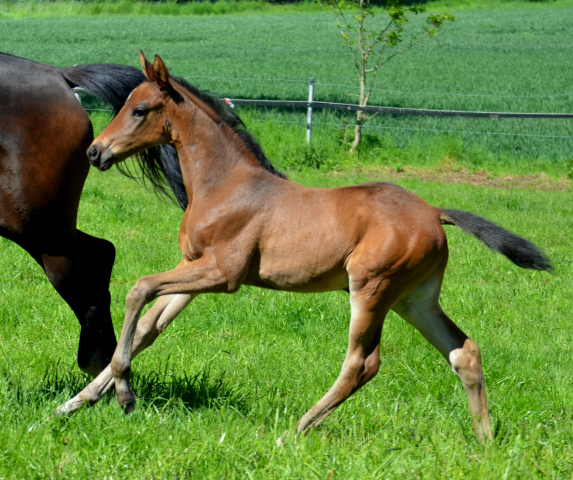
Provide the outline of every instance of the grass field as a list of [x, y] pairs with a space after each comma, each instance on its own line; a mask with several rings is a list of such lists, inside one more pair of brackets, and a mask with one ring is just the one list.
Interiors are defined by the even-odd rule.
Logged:
[[[159, 52], [173, 72], [218, 95], [239, 98], [307, 99], [308, 78], [316, 78], [315, 99], [330, 101], [352, 102], [356, 83], [349, 56], [338, 36], [332, 17], [328, 13], [295, 11], [290, 13], [195, 16], [128, 16], [0, 19], [0, 44], [5, 51], [56, 65], [109, 61], [137, 65], [137, 52], [142, 48], [149, 56]], [[381, 74], [371, 104], [442, 109], [531, 112], [572, 112], [573, 108], [570, 80], [573, 63], [570, 53], [573, 47], [573, 7], [532, 8], [517, 6], [511, 9], [463, 11], [455, 12], [457, 19], [427, 46], [404, 55]], [[388, 166], [411, 165], [435, 165], [447, 157], [461, 168], [523, 174], [541, 171], [557, 177], [573, 173], [571, 120], [469, 119], [399, 116], [383, 116], [372, 121], [367, 130], [372, 136], [361, 161]], [[343, 164], [349, 161], [341, 145], [345, 135], [344, 123], [352, 123], [352, 118], [330, 112], [315, 114], [314, 144], [319, 156], [326, 150], [332, 163]], [[269, 120], [279, 125], [284, 138], [303, 141], [305, 136], [305, 111], [256, 111], [249, 117], [264, 124]], [[268, 138], [262, 138], [267, 148], [275, 148]], [[284, 144], [276, 148], [284, 152]]]
[[[482, 448], [474, 441], [464, 391], [441, 357], [410, 327], [393, 314], [388, 318], [383, 335], [382, 366], [379, 375], [305, 439], [285, 438], [281, 446], [276, 443], [286, 430], [292, 434], [297, 419], [328, 389], [338, 374], [346, 347], [349, 311], [346, 293], [299, 295], [244, 288], [236, 295], [206, 295], [195, 300], [155, 345], [134, 362], [135, 387], [140, 399], [135, 413], [126, 418], [114, 402], [104, 401], [69, 418], [45, 420], [53, 409], [87, 382], [74, 364], [78, 327], [71, 312], [51, 289], [39, 268], [18, 248], [2, 239], [0, 315], [0, 345], [3, 358], [0, 380], [0, 477], [7, 478], [345, 478], [543, 478], [569, 478], [573, 472], [573, 388], [571, 376], [570, 294], [572, 285], [569, 233], [572, 226], [570, 194], [559, 192], [532, 192], [449, 185], [408, 180], [401, 184], [436, 205], [470, 210], [500, 223], [538, 243], [554, 259], [556, 275], [520, 270], [452, 227], [448, 227], [451, 258], [442, 296], [445, 310], [482, 346], [489, 399], [497, 436], [494, 444]], [[178, 261], [176, 238], [181, 212], [114, 172], [92, 172], [84, 192], [79, 228], [112, 240], [119, 251], [111, 288], [116, 326], [121, 325], [124, 298], [137, 277], [173, 267]], [[320, 173], [293, 174], [292, 179], [308, 185], [334, 186], [373, 179]]]
[[[521, 270], [453, 227], [447, 227], [451, 255], [442, 295], [442, 307], [481, 347], [496, 440], [480, 447], [473, 437], [465, 393], [443, 359], [413, 329], [391, 313], [383, 331], [381, 373], [305, 438], [293, 437], [298, 418], [320, 398], [336, 379], [345, 354], [349, 317], [348, 296], [344, 293], [301, 295], [244, 288], [234, 295], [205, 295], [196, 299], [149, 350], [134, 361], [134, 386], [139, 399], [135, 413], [124, 416], [113, 397], [66, 419], [49, 418], [50, 412], [88, 383], [75, 364], [79, 327], [72, 313], [49, 285], [39, 267], [18, 247], [0, 238], [0, 425], [0, 478], [143, 478], [359, 479], [382, 478], [429, 479], [539, 478], [568, 479], [573, 477], [573, 398], [571, 320], [573, 210], [570, 192], [547, 192], [451, 185], [408, 178], [398, 182], [436, 206], [470, 210], [536, 242], [553, 259], [555, 275]], [[332, 63], [342, 52], [328, 16], [297, 12], [286, 15], [180, 16], [0, 19], [0, 46], [8, 52], [59, 65], [101, 61], [136, 64], [138, 49], [161, 53], [174, 72], [222, 95], [256, 98], [304, 96], [307, 77], [313, 75], [324, 83], [353, 81], [351, 71]], [[380, 91], [379, 103], [444, 108], [570, 109], [572, 99], [437, 97], [432, 92], [556, 95], [568, 90], [571, 8], [514, 7], [497, 11], [464, 11], [433, 47], [407, 57], [386, 78], [380, 88], [424, 93], [407, 97]], [[488, 136], [432, 135], [427, 132], [376, 134], [359, 160], [346, 158], [340, 145], [341, 127], [319, 127], [312, 150], [304, 146], [304, 125], [289, 124], [301, 117], [291, 112], [240, 111], [277, 167], [287, 168], [291, 179], [305, 185], [327, 187], [386, 179], [374, 166], [429, 165], [447, 160], [465, 168], [514, 173], [546, 171], [556, 176], [567, 173], [571, 139], [529, 139], [518, 152], [509, 138], [498, 144]], [[116, 330], [122, 325], [125, 296], [138, 277], [171, 268], [180, 260], [176, 240], [182, 212], [114, 171], [90, 173], [80, 208], [79, 229], [112, 240], [119, 251], [111, 285]], [[569, 135], [571, 124], [484, 122], [463, 124], [459, 128], [493, 128]], [[381, 119], [380, 126], [430, 127], [438, 119]], [[340, 99], [344, 91], [325, 91], [323, 99]], [[103, 126], [106, 114], [93, 113], [97, 130]], [[366, 162], [370, 174], [359, 174], [351, 167]], [[268, 81], [264, 78], [300, 79], [301, 83]], [[340, 122], [340, 118], [325, 116], [324, 123]], [[292, 45], [278, 42], [287, 35]]]

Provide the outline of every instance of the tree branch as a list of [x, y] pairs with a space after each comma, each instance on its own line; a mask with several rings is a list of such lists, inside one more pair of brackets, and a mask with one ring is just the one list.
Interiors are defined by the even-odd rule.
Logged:
[[[369, 101], [379, 72], [382, 66], [395, 57], [420, 44], [428, 38], [434, 36], [445, 22], [454, 20], [454, 17], [446, 13], [429, 15], [423, 33], [418, 37], [410, 34], [406, 35], [405, 25], [409, 22], [408, 13], [418, 14], [423, 11], [423, 7], [411, 6], [405, 6], [405, 0], [388, 0], [385, 7], [389, 20], [380, 22], [380, 29], [376, 29], [376, 23], [370, 29], [369, 16], [374, 17], [375, 12], [370, 4], [370, 0], [317, 0], [326, 2], [335, 13], [338, 27], [345, 43], [351, 51], [353, 61], [358, 77], [360, 89], [359, 96], [359, 106], [366, 107]], [[361, 125], [375, 117], [377, 113], [369, 116], [363, 111], [358, 110], [356, 114], [357, 121], [354, 141], [350, 152], [356, 151], [361, 141]], [[345, 11], [355, 7], [350, 18], [345, 15]], [[403, 48], [397, 48], [401, 43]]]

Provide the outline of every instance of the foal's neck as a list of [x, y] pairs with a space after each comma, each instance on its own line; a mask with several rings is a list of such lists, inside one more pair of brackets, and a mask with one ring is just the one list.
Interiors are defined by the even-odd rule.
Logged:
[[190, 102], [184, 102], [176, 107], [175, 118], [172, 128], [172, 135], [178, 155], [185, 184], [190, 193], [196, 193], [216, 187], [220, 187], [227, 182], [234, 180], [239, 176], [244, 178], [239, 171], [250, 172], [254, 175], [257, 170], [265, 170], [257, 161], [253, 154], [238, 136], [235, 131], [217, 116], [204, 111]]

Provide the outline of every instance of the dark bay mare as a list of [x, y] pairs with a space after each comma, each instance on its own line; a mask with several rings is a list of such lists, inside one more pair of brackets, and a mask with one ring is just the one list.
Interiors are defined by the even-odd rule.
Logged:
[[[126, 66], [106, 64], [81, 65], [68, 68], [58, 68], [0, 52], [0, 235], [15, 242], [27, 251], [39, 264], [56, 290], [70, 306], [80, 322], [81, 329], [77, 361], [81, 369], [95, 376], [109, 363], [116, 345], [110, 310], [109, 282], [116, 250], [111, 242], [86, 234], [76, 228], [79, 200], [89, 168], [86, 150], [94, 138], [91, 121], [73, 93], [72, 87], [80, 87], [112, 107], [116, 114], [131, 91], [146, 79], [139, 70]], [[169, 158], [178, 171], [178, 162], [173, 148], [160, 148], [166, 154], [160, 157], [159, 148], [148, 151], [143, 158], [145, 174], [153, 181], [160, 170], [169, 170]], [[185, 191], [181, 189], [180, 201], [186, 207]]]
[[[385, 182], [330, 189], [305, 188], [285, 179], [272, 166], [252, 137], [240, 128], [241, 121], [212, 98], [180, 80], [171, 77], [159, 56], [152, 65], [141, 55], [143, 70], [149, 81], [136, 88], [118, 115], [87, 150], [91, 163], [102, 170], [156, 144], [173, 144], [177, 151], [189, 201], [179, 233], [182, 260], [174, 270], [140, 278], [127, 297], [125, 323], [111, 363], [88, 387], [58, 409], [58, 413], [72, 412], [85, 403], [96, 402], [114, 383], [119, 402], [130, 413], [136, 400], [129, 385], [131, 358], [150, 345], [168, 325], [200, 292], [236, 292], [243, 284], [294, 292], [349, 291], [351, 312], [348, 350], [339, 377], [324, 397], [303, 416], [298, 425], [299, 433], [320, 423], [327, 415], [376, 375], [379, 365], [381, 331], [386, 314], [391, 308], [417, 329], [446, 359], [466, 390], [476, 435], [481, 442], [492, 436], [479, 349], [440, 308], [439, 295], [449, 253], [443, 225], [457, 225], [522, 267], [550, 271], [550, 261], [531, 243], [478, 216], [458, 210], [444, 210], [431, 206], [402, 188]], [[157, 301], [138, 323], [143, 306], [157, 297]]]

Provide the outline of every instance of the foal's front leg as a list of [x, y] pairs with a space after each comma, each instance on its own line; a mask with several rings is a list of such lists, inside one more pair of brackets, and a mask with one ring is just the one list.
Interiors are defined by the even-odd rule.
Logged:
[[[132, 359], [152, 344], [171, 322], [193, 299], [193, 295], [183, 294], [177, 295], [168, 295], [160, 297], [153, 306], [138, 323], [133, 345]], [[59, 407], [54, 413], [58, 415], [70, 414], [76, 411], [86, 403], [90, 405], [99, 401], [114, 385], [114, 379], [109, 364], [95, 379], [74, 397]]]
[[133, 345], [138, 320], [145, 305], [150, 302], [158, 296], [174, 294], [186, 294], [195, 295], [201, 293], [231, 292], [238, 289], [239, 284], [231, 283], [228, 279], [219, 269], [211, 255], [206, 254], [196, 261], [184, 261], [175, 269], [167, 272], [140, 278], [126, 297], [126, 315], [119, 341], [111, 362], [111, 369], [114, 379], [119, 404], [125, 408], [126, 414], [134, 410], [135, 398], [130, 386], [129, 379]]

